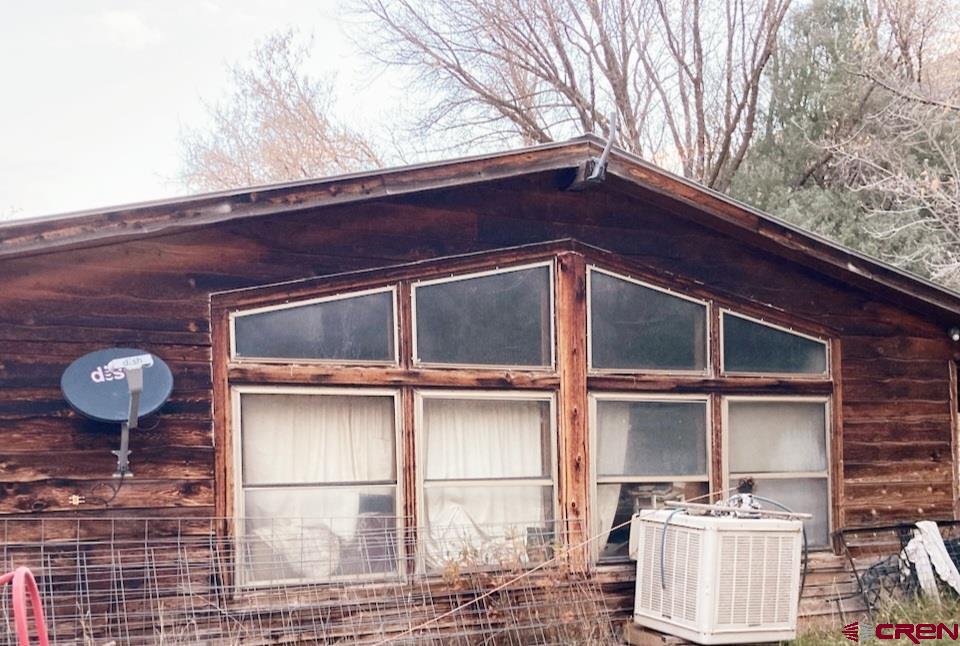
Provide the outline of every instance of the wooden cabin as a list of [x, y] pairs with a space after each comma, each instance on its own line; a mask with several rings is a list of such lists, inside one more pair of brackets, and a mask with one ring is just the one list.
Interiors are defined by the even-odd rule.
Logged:
[[[341, 591], [365, 589], [390, 576], [408, 582], [431, 577], [450, 555], [445, 527], [468, 527], [477, 535], [505, 537], [510, 527], [551, 554], [566, 545], [565, 564], [584, 570], [624, 616], [630, 612], [633, 565], [626, 558], [626, 522], [634, 510], [667, 501], [723, 499], [743, 476], [754, 478], [757, 492], [814, 517], [807, 525], [812, 564], [801, 610], [808, 615], [841, 612], [850, 583], [835, 535], [842, 528], [957, 517], [957, 344], [950, 331], [960, 324], [960, 295], [802, 231], [615, 149], [597, 182], [575, 181], [600, 153], [603, 141], [586, 138], [452, 161], [274, 185], [0, 225], [0, 520], [6, 560], [16, 560], [15, 546], [96, 543], [131, 536], [148, 546], [152, 536], [215, 536], [222, 541], [302, 535], [305, 526], [322, 533], [323, 567], [278, 566], [221, 577], [291, 586], [337, 580]], [[172, 398], [131, 433], [131, 479], [114, 480], [118, 427], [86, 419], [69, 408], [58, 384], [73, 359], [104, 346], [139, 348], [163, 358], [175, 375]], [[348, 547], [370, 525], [382, 528], [391, 561], [371, 569]]]

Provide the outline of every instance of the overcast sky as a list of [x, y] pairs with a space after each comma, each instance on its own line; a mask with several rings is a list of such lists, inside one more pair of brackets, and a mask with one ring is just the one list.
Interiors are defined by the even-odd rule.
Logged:
[[317, 45], [311, 72], [336, 71], [340, 113], [350, 115], [351, 128], [375, 127], [400, 84], [384, 75], [373, 77], [368, 63], [358, 56], [338, 15], [339, 0], [48, 0], [33, 2], [4, 1], [0, 5], [0, 77], [4, 86], [0, 103], [0, 218], [23, 217], [85, 209], [182, 194], [186, 191], [177, 180], [180, 152], [178, 138], [181, 127], [203, 125], [205, 118], [202, 101], [220, 98], [228, 90], [226, 64], [245, 59], [259, 40], [276, 31], [292, 27], [315, 34]]

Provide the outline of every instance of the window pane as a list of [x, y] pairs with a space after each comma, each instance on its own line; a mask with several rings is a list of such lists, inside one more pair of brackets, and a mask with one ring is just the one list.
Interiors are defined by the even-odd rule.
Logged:
[[723, 316], [724, 370], [728, 372], [822, 374], [826, 372], [826, 347], [823, 343], [725, 313]]
[[329, 360], [394, 362], [394, 331], [393, 296], [391, 292], [379, 292], [361, 296], [339, 299], [302, 306], [238, 316], [234, 320], [236, 355], [240, 357], [325, 359]]
[[550, 442], [551, 425], [549, 401], [452, 399], [425, 398], [423, 402], [423, 417], [425, 445], [425, 476], [427, 480], [452, 479], [551, 477]]
[[[828, 485], [826, 478], [799, 478], [797, 479], [755, 479], [755, 494], [775, 501], [795, 512], [813, 514], [813, 518], [805, 523], [809, 548], [829, 546], [829, 524], [828, 520], [829, 508]], [[777, 509], [775, 505], [761, 503], [765, 509]], [[736, 487], [736, 481], [732, 481], [730, 487]]]
[[245, 502], [244, 536], [239, 545], [245, 578], [248, 582], [294, 579], [322, 580], [334, 576], [393, 572], [397, 571], [398, 539], [396, 527], [395, 486], [358, 488], [342, 487], [320, 488], [306, 487], [246, 490], [244, 494]]
[[423, 553], [428, 569], [432, 570], [467, 560], [471, 565], [486, 564], [525, 563], [544, 559], [555, 541], [553, 534], [553, 488], [548, 486], [434, 486], [426, 487], [424, 494], [427, 528], [422, 540]]
[[704, 370], [706, 366], [706, 309], [704, 305], [686, 300], [597, 271], [590, 271], [591, 303], [591, 334], [592, 368], [608, 369]]
[[550, 311], [550, 269], [544, 266], [437, 284], [418, 286], [415, 291], [418, 361], [429, 363], [447, 363], [477, 365], [506, 365], [543, 366], [551, 364]]
[[394, 481], [396, 477], [394, 399], [388, 396], [293, 395], [289, 394], [241, 394], [242, 462], [244, 484], [315, 483], [374, 481]]
[[658, 402], [650, 401], [616, 401], [602, 400], [597, 402], [598, 450], [597, 467], [599, 476], [631, 475], [635, 476], [682, 475], [706, 475], [706, 403], [687, 401]]
[[707, 482], [674, 483], [668, 482], [659, 483], [601, 484], [597, 485], [597, 515], [599, 526], [598, 531], [607, 534], [598, 539], [601, 549], [600, 558], [608, 560], [628, 558], [630, 525], [626, 524], [639, 510], [656, 508], [666, 501], [682, 501], [697, 498], [697, 502], [710, 502], [700, 497], [707, 495]]
[[821, 402], [773, 401], [730, 401], [728, 410], [730, 471], [739, 473], [822, 471], [827, 470], [826, 447], [826, 406]]

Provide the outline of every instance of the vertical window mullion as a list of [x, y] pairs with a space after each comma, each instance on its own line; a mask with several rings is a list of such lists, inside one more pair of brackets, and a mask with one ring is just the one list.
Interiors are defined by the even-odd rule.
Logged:
[[587, 388], [588, 359], [588, 273], [585, 258], [580, 253], [559, 254], [555, 281], [557, 366], [560, 378], [557, 409], [559, 434], [557, 440], [559, 458], [556, 466], [558, 482], [557, 490], [560, 512], [560, 529], [569, 545], [584, 545], [570, 552], [573, 567], [580, 567], [590, 561], [590, 548], [586, 542], [590, 532], [592, 480], [588, 420], [590, 407]]

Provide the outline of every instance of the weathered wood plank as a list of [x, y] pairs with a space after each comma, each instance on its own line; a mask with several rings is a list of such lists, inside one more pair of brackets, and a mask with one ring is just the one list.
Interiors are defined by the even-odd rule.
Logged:
[[[117, 508], [150, 510], [159, 507], [169, 507], [200, 506], [208, 508], [213, 504], [213, 479], [199, 480], [184, 480], [174, 479], [154, 480], [138, 477], [125, 479], [114, 499], [112, 490], [119, 484], [117, 479], [88, 481], [73, 479], [36, 480], [27, 482], [5, 482], [0, 485], [0, 514], [13, 513], [68, 511], [109, 508], [111, 512]], [[76, 506], [70, 502], [70, 496], [79, 495], [86, 500]]]
[[555, 388], [559, 383], [559, 378], [551, 371], [512, 371], [508, 370], [399, 368], [334, 366], [319, 364], [297, 364], [279, 365], [233, 362], [228, 367], [230, 383], [268, 383], [326, 385], [348, 385], [427, 386], [469, 388], [503, 388], [544, 389]]
[[[66, 451], [53, 448], [47, 453], [0, 452], [0, 483], [41, 481], [53, 479], [100, 480], [116, 471], [116, 457], [107, 451]], [[139, 452], [135, 439], [131, 443], [131, 467], [136, 478], [157, 479], [164, 478], [173, 480], [213, 478], [213, 447], [168, 447], [163, 451], [151, 453], [146, 451]]]
[[559, 400], [558, 404], [560, 440], [559, 483], [563, 505], [564, 531], [572, 545], [583, 545], [582, 549], [575, 550], [572, 554], [574, 567], [581, 567], [590, 561], [591, 547], [584, 543], [589, 534], [590, 462], [588, 432], [587, 348], [586, 344], [587, 306], [586, 265], [582, 256], [577, 254], [563, 254], [558, 257], [556, 268], [556, 292], [557, 360], [560, 367]]
[[644, 392], [662, 392], [693, 393], [714, 392], [734, 394], [783, 393], [816, 395], [833, 394], [833, 384], [831, 380], [793, 379], [750, 377], [708, 378], [656, 375], [599, 374], [593, 373], [588, 376], [588, 387], [609, 390], [622, 390]]
[[[114, 450], [118, 442], [119, 432], [117, 425], [100, 423], [77, 416], [60, 417], [41, 416], [18, 419], [5, 419], [0, 424], [0, 441], [5, 452], [9, 453], [49, 451], [53, 447], [65, 450]], [[153, 453], [169, 447], [213, 447], [212, 426], [208, 415], [202, 418], [180, 417], [152, 415], [141, 420], [141, 426], [133, 431], [132, 441], [138, 451]]]

